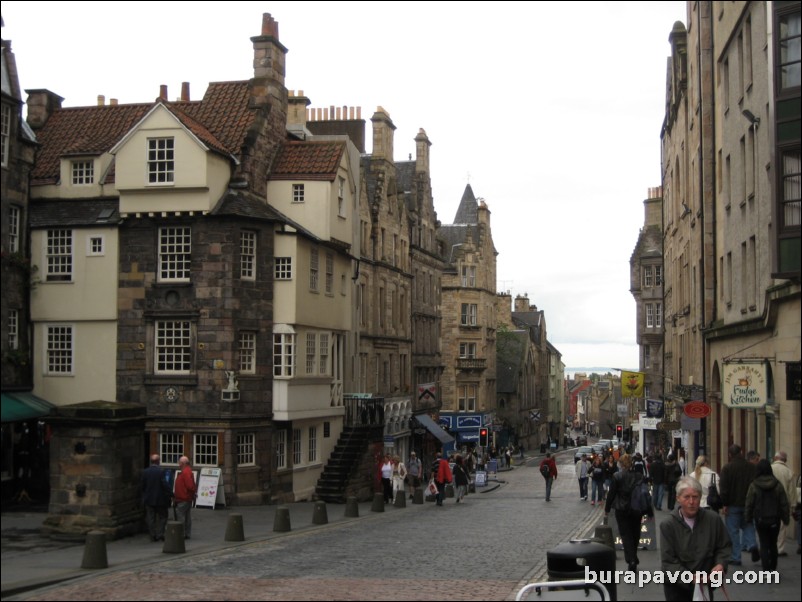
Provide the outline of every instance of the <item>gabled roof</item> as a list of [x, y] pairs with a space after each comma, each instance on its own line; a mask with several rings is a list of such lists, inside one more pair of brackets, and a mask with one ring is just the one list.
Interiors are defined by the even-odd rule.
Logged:
[[250, 90], [249, 81], [211, 83], [202, 100], [172, 103], [161, 100], [151, 103], [144, 103], [65, 108], [55, 110], [37, 134], [41, 146], [31, 178], [32, 185], [57, 184], [60, 174], [60, 161], [63, 156], [85, 156], [100, 155], [109, 151], [160, 102], [194, 135], [211, 149], [238, 159], [250, 128], [260, 109], [249, 107]]
[[346, 142], [329, 140], [321, 141], [285, 141], [281, 146], [274, 162], [270, 180], [288, 180], [292, 179], [307, 180], [333, 181], [337, 175], [342, 157], [346, 147]]

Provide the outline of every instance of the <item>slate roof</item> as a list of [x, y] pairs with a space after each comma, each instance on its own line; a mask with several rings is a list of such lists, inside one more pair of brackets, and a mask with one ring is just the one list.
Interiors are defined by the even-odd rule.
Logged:
[[117, 198], [67, 199], [31, 200], [29, 204], [29, 224], [31, 228], [94, 226], [111, 224], [116, 225], [120, 223], [119, 202]]
[[270, 180], [288, 180], [293, 179], [327, 181], [334, 181], [346, 146], [345, 141], [285, 141], [281, 146], [274, 162]]
[[[160, 102], [175, 115], [181, 123], [209, 148], [222, 154], [238, 158], [249, 130], [255, 119], [259, 109], [249, 108], [249, 81], [219, 82], [210, 84], [202, 100], [174, 103], [158, 100], [152, 103], [142, 103], [64, 108], [54, 111], [43, 128], [36, 132], [41, 145], [31, 177], [31, 184], [36, 185], [57, 183], [60, 175], [60, 159], [65, 156], [95, 156], [108, 152], [142, 119]], [[104, 182], [113, 182], [113, 167]]]

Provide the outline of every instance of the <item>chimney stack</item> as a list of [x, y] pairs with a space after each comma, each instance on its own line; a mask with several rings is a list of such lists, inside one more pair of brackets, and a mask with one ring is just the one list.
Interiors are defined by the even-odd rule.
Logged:
[[160, 87], [159, 99], [165, 101], [169, 100], [168, 99], [168, 86], [164, 84], [163, 83]]
[[186, 102], [190, 102], [190, 86], [189, 82], [183, 82], [181, 92], [181, 101]]
[[429, 173], [429, 157], [431, 142], [428, 138], [424, 129], [420, 128], [415, 140], [416, 144], [416, 172]]
[[103, 95], [98, 95], [97, 98], [97, 106], [104, 106], [105, 104], [105, 96]]
[[393, 161], [393, 140], [395, 127], [387, 111], [383, 107], [379, 106], [371, 119], [373, 123], [373, 145], [372, 156], [378, 158], [384, 158], [389, 161]]
[[111, 98], [109, 103], [111, 107], [112, 106], [117, 106], [118, 104], [118, 99], [114, 98]]
[[26, 89], [26, 93], [28, 94], [27, 103], [28, 110], [27, 115], [27, 121], [31, 128], [35, 130], [43, 127], [54, 111], [60, 109], [64, 98], [46, 89]]

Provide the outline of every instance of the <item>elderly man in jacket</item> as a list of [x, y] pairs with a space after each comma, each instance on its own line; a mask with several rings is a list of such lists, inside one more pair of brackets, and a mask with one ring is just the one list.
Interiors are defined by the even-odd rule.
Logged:
[[[794, 475], [792, 471], [787, 465], [787, 454], [783, 451], [777, 451], [774, 456], [773, 462], [771, 466], [774, 477], [781, 483], [787, 495], [789, 507], [793, 508], [796, 502], [796, 491]], [[777, 547], [778, 556], [785, 556], [788, 554], [784, 551], [788, 525], [781, 522], [778, 536]]]

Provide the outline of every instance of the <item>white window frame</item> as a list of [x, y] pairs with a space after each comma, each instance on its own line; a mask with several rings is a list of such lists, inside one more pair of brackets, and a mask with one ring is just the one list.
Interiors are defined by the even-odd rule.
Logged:
[[159, 432], [159, 451], [162, 465], [178, 465], [180, 457], [184, 455], [184, 434], [180, 432]]
[[295, 333], [274, 333], [273, 338], [273, 376], [279, 378], [293, 378], [295, 371]]
[[478, 308], [477, 304], [469, 303], [461, 303], [461, 325], [466, 326], [477, 326], [477, 318]]
[[91, 235], [87, 237], [86, 242], [87, 249], [86, 250], [86, 255], [93, 257], [105, 255], [105, 236], [101, 234], [99, 235]]
[[70, 376], [74, 374], [75, 349], [75, 330], [72, 324], [48, 324], [45, 329], [45, 373], [50, 376]]
[[287, 430], [282, 429], [275, 432], [274, 449], [274, 453], [276, 465], [276, 470], [287, 469]]
[[253, 466], [256, 464], [255, 441], [255, 433], [251, 432], [246, 433], [237, 433], [237, 466]]
[[476, 267], [472, 265], [463, 265], [461, 269], [462, 273], [462, 279], [461, 277], [463, 287], [475, 287], [476, 271]]
[[306, 333], [306, 374], [311, 375], [315, 373], [316, 362], [317, 358], [316, 356], [317, 348], [317, 337], [316, 333]]
[[646, 328], [654, 328], [654, 306], [650, 303], [645, 304], [646, 320]]
[[219, 438], [217, 433], [197, 433], [193, 435], [193, 461], [195, 466], [218, 466], [219, 450]]
[[338, 177], [338, 216], [342, 218], [346, 218], [345, 199], [345, 179], [342, 177]]
[[303, 183], [296, 183], [292, 185], [292, 203], [305, 203], [305, 187]]
[[148, 138], [147, 143], [147, 163], [148, 185], [173, 185], [175, 176], [175, 141], [173, 137], [161, 137], [157, 138]]
[[662, 303], [655, 303], [655, 328], [662, 328]]
[[293, 462], [293, 466], [297, 466], [301, 465], [302, 461], [302, 445], [301, 428], [293, 428], [292, 431]]
[[307, 454], [307, 462], [312, 463], [317, 462], [317, 453], [318, 449], [317, 434], [317, 426], [310, 426], [308, 429]]
[[45, 279], [49, 282], [71, 282], [73, 278], [73, 231], [69, 229], [48, 229], [46, 237], [47, 274]]
[[334, 257], [333, 253], [327, 252], [325, 258], [325, 267], [326, 271], [325, 276], [325, 292], [329, 295], [333, 294], [333, 286], [334, 264]]
[[77, 186], [94, 185], [94, 161], [90, 159], [91, 160], [75, 160], [71, 162], [71, 184]]
[[10, 159], [10, 142], [11, 134], [12, 110], [9, 105], [3, 104], [1, 112], [0, 139], [0, 163], [3, 167], [7, 167]]
[[256, 374], [256, 333], [248, 331], [241, 331], [239, 337], [239, 370], [241, 374]]
[[319, 288], [319, 250], [316, 248], [310, 248], [310, 259], [309, 282], [309, 289], [314, 292], [318, 292]]
[[653, 286], [653, 266], [644, 266], [643, 271], [643, 283], [644, 287], [649, 288]]
[[178, 319], [180, 320], [157, 320], [154, 324], [154, 362], [153, 366], [155, 374], [188, 374], [192, 373], [193, 323], [189, 320]]
[[191, 271], [192, 231], [190, 226], [168, 226], [159, 228], [158, 257], [158, 282], [190, 282]]
[[329, 361], [329, 336], [326, 332], [319, 335], [319, 366], [318, 373], [321, 375], [325, 375], [329, 374], [329, 369], [328, 365]]
[[20, 251], [20, 242], [21, 210], [20, 206], [12, 205], [9, 208], [9, 231], [8, 235], [9, 239], [9, 252], [16, 253]]
[[476, 351], [477, 347], [476, 342], [460, 342], [459, 347], [459, 357], [466, 359], [476, 359]]
[[292, 280], [292, 257], [274, 257], [274, 280]]
[[247, 280], [252, 281], [256, 279], [256, 255], [257, 237], [255, 231], [247, 230], [243, 230], [240, 234], [240, 276], [242, 280]]
[[8, 313], [8, 346], [10, 350], [19, 350], [19, 311], [16, 309], [10, 309]]
[[476, 411], [477, 384], [464, 384], [458, 386], [458, 405], [459, 411], [472, 412]]
[[662, 266], [654, 266], [655, 276], [655, 286], [661, 286], [662, 284]]

